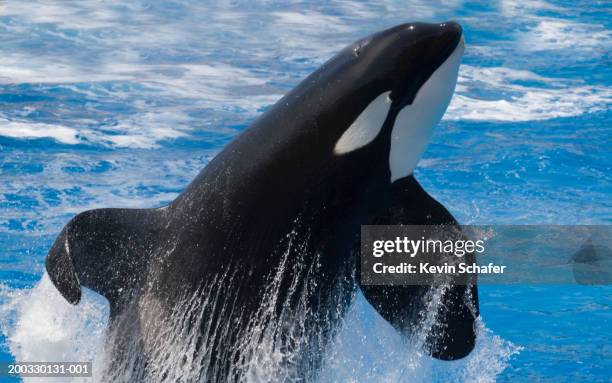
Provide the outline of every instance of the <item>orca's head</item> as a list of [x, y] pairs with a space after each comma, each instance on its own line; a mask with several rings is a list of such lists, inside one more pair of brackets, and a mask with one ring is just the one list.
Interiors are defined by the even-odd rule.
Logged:
[[333, 151], [336, 156], [344, 156], [362, 150], [374, 150], [385, 153], [392, 182], [411, 174], [426, 147], [433, 128], [441, 119], [449, 103], [455, 88], [459, 66], [464, 46], [461, 26], [453, 21], [439, 24], [413, 23], [400, 25], [364, 38], [349, 46], [330, 62], [345, 84], [350, 83], [342, 88], [346, 94], [337, 94], [343, 90], [334, 91], [338, 99], [351, 100], [342, 107], [350, 117], [337, 127], [335, 145]]

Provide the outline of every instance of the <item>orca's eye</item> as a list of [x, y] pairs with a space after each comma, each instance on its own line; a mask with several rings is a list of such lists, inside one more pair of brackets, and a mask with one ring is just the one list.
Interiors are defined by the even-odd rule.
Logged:
[[360, 54], [364, 47], [370, 43], [370, 40], [368, 39], [366, 40], [362, 40], [358, 42], [357, 43], [353, 49], [353, 54], [356, 56], [354, 57], [359, 57]]
[[367, 46], [371, 41], [371, 39], [363, 39], [365, 40], [358, 41], [353, 49], [353, 52], [356, 57], [359, 57], [361, 53], [363, 48]]

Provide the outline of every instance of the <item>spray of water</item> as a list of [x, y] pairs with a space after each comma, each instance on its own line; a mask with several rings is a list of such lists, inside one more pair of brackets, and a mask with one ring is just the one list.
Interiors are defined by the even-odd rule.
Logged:
[[[434, 381], [491, 382], [506, 367], [508, 359], [520, 349], [492, 334], [479, 319], [476, 349], [467, 357], [453, 362], [437, 361], [426, 355], [427, 336], [438, 323], [448, 284], [432, 288], [424, 298], [425, 304], [417, 326], [409, 338], [400, 334], [378, 315], [359, 291], [333, 291], [332, 304], [323, 316], [311, 311], [309, 303], [316, 293], [317, 273], [322, 272], [318, 256], [309, 262], [292, 256], [305, 253], [306, 240], [298, 240], [296, 232], [288, 234], [286, 249], [267, 287], [257, 313], [247, 318], [231, 292], [239, 289], [240, 274], [228, 269], [194, 293], [185, 294], [171, 310], [165, 310], [153, 297], [145, 297], [108, 327], [109, 311], [107, 301], [86, 289], [82, 301], [77, 307], [66, 303], [45, 275], [33, 290], [17, 291], [3, 287], [1, 304], [2, 330], [17, 361], [93, 361], [95, 382], [191, 382], [229, 379], [242, 382], [427, 382]], [[347, 309], [343, 304], [348, 293], [353, 303]], [[289, 276], [289, 283], [282, 283]]]
[[[16, 361], [29, 362], [41, 361], [66, 362], [94, 361], [94, 368], [99, 365], [100, 356], [104, 355], [103, 349], [109, 311], [108, 303], [104, 298], [88, 290], [84, 290], [81, 303], [77, 306], [70, 305], [59, 293], [45, 274], [35, 287], [29, 290], [16, 290], [0, 285], [0, 328]], [[71, 382], [91, 382], [91, 378], [72, 379]], [[41, 378], [27, 378], [23, 381], [41, 382]]]

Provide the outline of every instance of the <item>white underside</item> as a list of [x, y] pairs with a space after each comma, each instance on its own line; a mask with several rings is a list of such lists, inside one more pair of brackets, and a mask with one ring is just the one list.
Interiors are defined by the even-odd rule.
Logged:
[[464, 49], [464, 41], [462, 37], [460, 42], [452, 53], [447, 59], [431, 76], [418, 91], [412, 104], [405, 107], [398, 113], [392, 132], [389, 166], [391, 171], [391, 182], [412, 174], [416, 166], [427, 146], [435, 125], [440, 121], [448, 106], [455, 89], [460, 62]]

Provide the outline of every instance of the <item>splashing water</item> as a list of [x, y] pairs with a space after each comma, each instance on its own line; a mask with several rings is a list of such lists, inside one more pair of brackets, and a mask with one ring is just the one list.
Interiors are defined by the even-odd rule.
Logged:
[[[3, 318], [0, 329], [7, 339], [11, 352], [17, 361], [29, 362], [38, 361], [68, 362], [83, 361], [94, 361], [94, 370], [102, 363], [103, 349], [109, 312], [108, 303], [104, 298], [84, 288], [81, 303], [77, 306], [72, 306], [61, 296], [45, 273], [42, 278], [32, 290], [10, 290], [0, 285], [0, 317]], [[90, 378], [74, 378], [72, 382], [91, 382]], [[24, 381], [40, 382], [41, 378], [24, 378]]]
[[450, 362], [433, 359], [424, 353], [423, 349], [427, 347], [426, 340], [430, 330], [436, 326], [444, 295], [449, 289], [449, 285], [441, 285], [431, 290], [424, 299], [426, 303], [419, 326], [408, 340], [401, 335], [372, 308], [361, 293], [357, 294], [356, 298], [344, 320], [343, 326], [325, 359], [327, 363], [320, 375], [320, 382], [342, 381], [351, 382], [492, 382], [506, 366], [511, 356], [520, 352], [521, 348], [495, 335], [487, 328], [480, 317], [476, 323], [478, 336], [475, 348], [466, 358]]
[[[331, 308], [323, 324], [317, 327], [314, 313], [309, 311], [307, 301], [315, 289], [319, 263], [317, 258], [309, 264], [302, 259], [290, 259], [291, 247], [300, 245], [293, 232], [280, 263], [268, 286], [258, 312], [248, 320], [248, 326], [232, 339], [233, 327], [240, 323], [244, 313], [229, 292], [237, 288], [237, 272], [225, 272], [198, 291], [181, 299], [167, 316], [160, 305], [152, 299], [141, 300], [140, 313], [129, 312], [118, 320], [107, 335], [109, 309], [106, 300], [85, 288], [80, 305], [71, 306], [59, 295], [46, 274], [33, 290], [16, 292], [2, 288], [1, 316], [7, 318], [1, 330], [7, 335], [11, 351], [18, 361], [93, 361], [94, 381], [115, 382], [141, 381], [152, 382], [182, 382], [203, 381], [225, 374], [243, 382], [341, 381], [346, 382], [417, 382], [442, 381], [491, 382], [506, 366], [508, 359], [521, 349], [492, 334], [479, 319], [476, 349], [468, 356], [460, 361], [442, 362], [429, 357], [423, 351], [428, 333], [436, 324], [438, 311], [449, 286], [439, 286], [424, 297], [426, 304], [418, 327], [408, 339], [391, 327], [367, 302], [361, 293], [347, 292], [355, 296], [346, 314], [340, 303], [343, 292], [332, 292], [339, 304]], [[212, 344], [226, 341], [229, 347], [216, 355], [211, 352]], [[281, 294], [282, 281], [288, 275], [292, 276], [286, 296]], [[216, 312], [217, 321], [206, 320]], [[88, 377], [71, 381], [92, 381]], [[285, 302], [277, 302], [280, 296], [285, 296]], [[131, 326], [118, 326], [127, 320]], [[289, 300], [297, 301], [297, 305], [288, 305]], [[158, 326], [160, 315], [164, 326]], [[235, 361], [227, 364], [217, 360]]]

